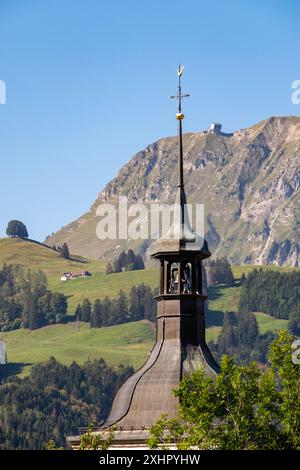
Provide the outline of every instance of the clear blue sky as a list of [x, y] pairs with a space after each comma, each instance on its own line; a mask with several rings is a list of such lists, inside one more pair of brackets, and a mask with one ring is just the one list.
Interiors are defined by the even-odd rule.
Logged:
[[17, 218], [25, 222], [32, 237], [41, 240], [48, 234], [76, 218], [89, 208], [99, 191], [136, 152], [159, 138], [176, 133], [175, 106], [167, 97], [176, 91], [176, 69], [179, 61], [185, 65], [184, 89], [193, 95], [185, 105], [185, 131], [197, 131], [206, 128], [213, 121], [220, 121], [226, 129], [232, 130], [253, 124], [271, 115], [299, 114], [300, 107], [291, 103], [291, 82], [300, 78], [299, 60], [300, 44], [300, 2], [289, 0], [239, 0], [234, 1], [172, 0], [0, 0], [0, 79], [5, 81], [7, 89], [7, 104], [0, 106], [0, 236], [4, 235], [8, 219]]

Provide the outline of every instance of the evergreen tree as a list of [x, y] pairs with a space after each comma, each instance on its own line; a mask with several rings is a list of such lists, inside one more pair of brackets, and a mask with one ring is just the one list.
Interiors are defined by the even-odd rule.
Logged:
[[106, 266], [106, 274], [112, 274], [114, 272], [112, 266], [110, 262], [108, 262]]
[[134, 265], [136, 270], [140, 270], [145, 268], [143, 260], [141, 256], [142, 255], [136, 255], [135, 261]]
[[128, 257], [127, 255], [123, 250], [119, 256], [119, 260], [120, 266], [126, 268], [128, 264]]
[[135, 255], [133, 250], [131, 249], [129, 249], [127, 253], [126, 265], [123, 267], [127, 268], [127, 266], [131, 264], [135, 264]]
[[83, 300], [83, 301], [81, 309], [81, 321], [85, 322], [89, 322], [91, 317], [91, 302], [87, 298]]
[[135, 264], [133, 263], [131, 263], [127, 265], [126, 270], [127, 271], [134, 271], [135, 269]]
[[289, 322], [288, 327], [289, 325], [289, 330], [296, 336], [300, 336], [300, 311], [298, 310], [299, 311], [293, 310], [295, 311], [292, 311], [289, 318]]
[[51, 294], [51, 302], [50, 307], [56, 323], [61, 322], [65, 320], [67, 315], [67, 306], [68, 308], [67, 300], [64, 294], [56, 292]]
[[70, 257], [69, 249], [67, 243], [64, 243], [61, 249], [61, 256], [66, 259], [69, 259]]
[[75, 310], [74, 316], [75, 316], [76, 321], [81, 321], [82, 317], [82, 308], [80, 304], [78, 304]]
[[129, 305], [131, 321], [136, 321], [141, 319], [142, 318], [140, 301], [138, 288], [135, 286], [133, 286], [130, 291], [129, 301]]
[[219, 361], [224, 354], [230, 355], [238, 364], [247, 364], [252, 360], [256, 360], [264, 364], [267, 360], [268, 346], [274, 338], [274, 334], [270, 333], [260, 336], [257, 321], [253, 313], [240, 312], [242, 313], [227, 312], [224, 316], [223, 326], [217, 342], [209, 342], [209, 348]]
[[130, 321], [129, 315], [128, 300], [126, 294], [121, 290], [120, 289], [119, 294], [116, 303], [116, 311], [118, 316], [119, 322], [120, 323], [125, 323], [129, 321]]
[[37, 301], [35, 297], [32, 293], [27, 293], [24, 300], [24, 303], [22, 319], [22, 324], [24, 328], [28, 328], [31, 330], [33, 330], [43, 326], [43, 319], [41, 314], [38, 309], [37, 305]]
[[120, 261], [118, 257], [115, 261], [114, 259], [113, 266], [113, 272], [116, 273], [122, 272], [122, 266]]
[[154, 298], [153, 293], [150, 287], [146, 285], [146, 288], [144, 298], [144, 318], [150, 321], [155, 321], [156, 317], [156, 303]]
[[102, 326], [109, 326], [113, 324], [112, 319], [114, 316], [114, 311], [115, 311], [113, 303], [111, 299], [106, 296], [103, 300], [102, 305]]
[[98, 299], [96, 299], [96, 300], [94, 303], [91, 317], [90, 322], [90, 326], [93, 328], [98, 328], [102, 326], [102, 304], [100, 300]]

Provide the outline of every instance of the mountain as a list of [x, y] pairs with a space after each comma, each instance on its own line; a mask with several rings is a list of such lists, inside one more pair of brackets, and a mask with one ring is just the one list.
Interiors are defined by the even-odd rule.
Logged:
[[[226, 256], [234, 264], [272, 264], [298, 266], [300, 263], [299, 228], [300, 214], [300, 117], [272, 117], [246, 129], [241, 129], [231, 134], [223, 134], [218, 126], [212, 127], [210, 131], [183, 134], [184, 154], [184, 169], [187, 195], [190, 202], [205, 203], [206, 235], [210, 248], [214, 256]], [[159, 202], [170, 203], [174, 202], [177, 176], [178, 137], [162, 138], [139, 152], [121, 169], [119, 173], [100, 193], [88, 212], [47, 239], [47, 244], [60, 244], [67, 242], [72, 252], [91, 258], [108, 258], [121, 249], [129, 247], [147, 255], [148, 242], [134, 241], [126, 242], [118, 240], [98, 240], [96, 236], [96, 226], [99, 219], [96, 215], [96, 209], [102, 202], [117, 203], [119, 195], [126, 195], [129, 202]]]

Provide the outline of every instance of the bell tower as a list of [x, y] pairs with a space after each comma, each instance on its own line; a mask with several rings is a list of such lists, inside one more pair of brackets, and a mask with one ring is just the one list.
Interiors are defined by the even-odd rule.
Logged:
[[[186, 199], [183, 174], [183, 155], [182, 124], [184, 117], [182, 110], [182, 99], [188, 96], [182, 94], [181, 83], [183, 68], [178, 66], [178, 95], [170, 97], [178, 100], [178, 111], [176, 115], [179, 129], [178, 180], [173, 224], [168, 233], [151, 245], [151, 256], [160, 262], [160, 275], [159, 293], [157, 297], [156, 342], [145, 364], [121, 386], [116, 395], [108, 418], [96, 431], [103, 433], [113, 426], [116, 428], [115, 441], [112, 447], [133, 448], [145, 447], [145, 443], [149, 436], [149, 429], [153, 426], [163, 413], [167, 413], [170, 419], [178, 416], [178, 400], [174, 395], [173, 391], [179, 384], [183, 376], [201, 368], [211, 377], [217, 376], [219, 369], [206, 344], [205, 337], [205, 302], [207, 298], [203, 293], [202, 282], [202, 261], [210, 256], [206, 240], [192, 231], [186, 209]], [[79, 437], [72, 437], [68, 440], [75, 449]]]

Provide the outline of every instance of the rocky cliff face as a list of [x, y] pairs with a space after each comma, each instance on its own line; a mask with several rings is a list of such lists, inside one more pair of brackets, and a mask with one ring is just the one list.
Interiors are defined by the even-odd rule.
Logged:
[[[210, 248], [214, 255], [227, 257], [234, 264], [262, 264], [271, 263], [296, 266], [300, 264], [300, 190], [300, 117], [272, 117], [250, 128], [240, 130], [230, 135], [200, 132], [184, 134], [184, 165], [186, 188], [189, 201], [205, 204], [206, 234]], [[101, 241], [96, 238], [96, 225], [99, 219], [96, 215], [96, 209], [101, 202], [115, 203], [120, 195], [126, 195], [130, 203], [140, 201], [145, 203], [158, 202], [173, 203], [175, 197], [178, 147], [178, 137], [172, 137], [159, 140], [137, 154], [121, 169], [119, 173], [100, 193], [89, 211], [77, 220], [62, 229], [47, 240], [47, 244], [61, 244], [66, 241], [69, 245], [71, 252], [94, 258], [109, 257], [116, 251], [130, 246], [141, 253], [147, 254], [148, 242]]]

